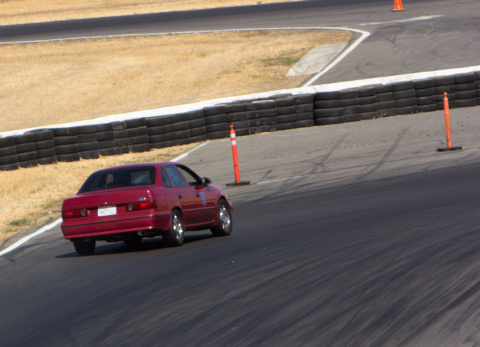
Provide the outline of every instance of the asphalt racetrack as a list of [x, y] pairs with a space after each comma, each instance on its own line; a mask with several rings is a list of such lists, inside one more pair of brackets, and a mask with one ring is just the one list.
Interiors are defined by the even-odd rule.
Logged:
[[[94, 256], [78, 257], [56, 227], [0, 258], [0, 346], [405, 346], [472, 346], [480, 344], [480, 243], [478, 221], [480, 156], [478, 108], [451, 109], [453, 146], [463, 146], [463, 151], [437, 153], [437, 148], [445, 147], [443, 111], [271, 133], [237, 138], [242, 180], [251, 180], [251, 185], [226, 188], [234, 203], [234, 232], [230, 237], [212, 238], [209, 232], [187, 233], [185, 245], [178, 248], [163, 248], [160, 239], [145, 240], [138, 251], [129, 251], [121, 244], [100, 243]], [[467, 42], [478, 41], [478, 20], [480, 5], [474, 1], [433, 1], [402, 2], [406, 10], [401, 13], [391, 13], [391, 6], [379, 1], [364, 1], [362, 6], [346, 1], [334, 2], [338, 18], [360, 17], [356, 24], [363, 23], [366, 15], [384, 8], [384, 22], [393, 17], [422, 17], [421, 8], [443, 17], [435, 17], [436, 28], [462, 17], [451, 33], [441, 30], [436, 34], [452, 37], [452, 42], [465, 48], [458, 61], [444, 56], [431, 47], [420, 46], [426, 57], [401, 65], [379, 64], [385, 56], [377, 56], [376, 76], [420, 71], [430, 56], [433, 68], [428, 70], [479, 65]], [[193, 152], [181, 161], [222, 187], [234, 180], [229, 138], [210, 142]], [[370, 74], [367, 67], [374, 57], [361, 46], [321, 79], [340, 81], [350, 73], [356, 79]], [[429, 26], [433, 23], [428, 20], [410, 24], [388, 24], [398, 29], [396, 43], [402, 38], [412, 47], [427, 40], [426, 35], [436, 35], [433, 31], [413, 32], [416, 25]], [[336, 12], [324, 17], [321, 11], [314, 14], [312, 8], [328, 1], [298, 3], [299, 13], [291, 7], [286, 18], [316, 17], [318, 26], [330, 26]], [[381, 47], [377, 38], [386, 37], [384, 24], [368, 28], [373, 34], [364, 44]], [[399, 60], [411, 61], [407, 50]], [[265, 22], [275, 21], [267, 12]], [[362, 60], [358, 52], [369, 53]], [[310, 3], [310, 12], [301, 9]]]

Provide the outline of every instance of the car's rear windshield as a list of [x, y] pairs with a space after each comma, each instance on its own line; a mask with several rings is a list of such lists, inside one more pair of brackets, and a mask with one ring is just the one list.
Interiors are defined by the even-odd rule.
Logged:
[[150, 185], [155, 184], [156, 180], [155, 167], [151, 166], [143, 166], [141, 167], [119, 168], [93, 173], [87, 180], [81, 188], [79, 192], [80, 193], [117, 188]]

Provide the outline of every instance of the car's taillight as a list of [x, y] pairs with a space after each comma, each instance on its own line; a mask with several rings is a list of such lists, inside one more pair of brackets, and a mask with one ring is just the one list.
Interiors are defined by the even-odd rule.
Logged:
[[127, 204], [127, 211], [129, 212], [143, 210], [151, 209], [155, 209], [156, 207], [156, 202], [154, 201], [141, 201], [139, 202], [131, 203]]
[[62, 211], [62, 218], [65, 219], [77, 218], [82, 217], [86, 217], [87, 215], [87, 211], [84, 209], [78, 209], [76, 210], [66, 210]]

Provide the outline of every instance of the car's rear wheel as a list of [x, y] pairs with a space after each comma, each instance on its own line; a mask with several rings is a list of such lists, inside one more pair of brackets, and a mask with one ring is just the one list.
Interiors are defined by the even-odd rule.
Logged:
[[179, 210], [173, 210], [171, 216], [170, 227], [168, 231], [163, 234], [164, 241], [167, 246], [179, 246], [183, 244], [184, 240], [184, 227], [182, 218], [181, 214]]
[[83, 239], [73, 239], [73, 244], [76, 251], [80, 256], [90, 255], [94, 253], [96, 241], [91, 239], [87, 240]]
[[233, 226], [233, 222], [232, 215], [229, 204], [225, 200], [221, 199], [218, 204], [217, 219], [217, 225], [211, 228], [211, 231], [214, 236], [227, 236], [231, 234]]

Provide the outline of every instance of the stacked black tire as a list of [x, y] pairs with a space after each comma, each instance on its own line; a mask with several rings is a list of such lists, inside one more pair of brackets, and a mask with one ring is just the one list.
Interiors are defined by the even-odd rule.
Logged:
[[480, 105], [480, 72], [452, 76], [438, 77], [422, 80], [400, 82], [389, 85], [376, 85], [346, 90], [297, 95], [287, 94], [273, 96], [265, 99], [239, 101], [228, 104], [217, 105], [178, 114], [146, 118], [139, 118], [105, 124], [96, 124], [65, 128], [41, 129], [16, 136], [0, 138], [0, 171], [13, 170], [61, 162], [69, 162], [85, 159], [94, 159], [99, 157], [149, 151], [152, 148], [162, 148], [214, 139], [226, 138], [230, 136], [230, 126], [233, 125], [237, 136], [247, 135], [321, 125], [335, 124], [390, 116], [442, 110], [444, 106], [444, 93], [447, 93], [450, 108], [466, 107]]
[[317, 93], [315, 97], [314, 105], [315, 125], [321, 125], [333, 124], [384, 117], [434, 111], [444, 109], [444, 93], [447, 93], [450, 109], [480, 105], [480, 72], [450, 76], [437, 77], [421, 80], [399, 82], [389, 85], [376, 85], [347, 90]]

